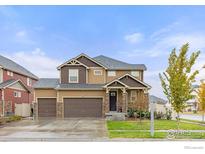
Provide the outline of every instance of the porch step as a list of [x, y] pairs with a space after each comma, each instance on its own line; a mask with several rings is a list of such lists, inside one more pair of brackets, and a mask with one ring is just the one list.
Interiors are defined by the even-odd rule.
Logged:
[[108, 112], [110, 113], [105, 113], [106, 117], [106, 120], [118, 121], [122, 121], [126, 119], [126, 113], [116, 112]]

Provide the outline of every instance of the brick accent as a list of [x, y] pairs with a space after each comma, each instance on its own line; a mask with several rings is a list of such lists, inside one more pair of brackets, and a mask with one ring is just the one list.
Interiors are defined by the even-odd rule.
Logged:
[[38, 118], [38, 106], [37, 102], [34, 102], [33, 105], [33, 115], [34, 119]]
[[106, 93], [105, 96], [105, 106], [104, 104], [105, 108], [105, 113], [108, 113], [109, 111], [109, 93]]
[[57, 114], [56, 112], [57, 118], [63, 118], [63, 102], [57, 102], [56, 110]]
[[127, 105], [128, 107], [127, 102], [127, 93], [122, 93], [122, 112], [127, 113]]

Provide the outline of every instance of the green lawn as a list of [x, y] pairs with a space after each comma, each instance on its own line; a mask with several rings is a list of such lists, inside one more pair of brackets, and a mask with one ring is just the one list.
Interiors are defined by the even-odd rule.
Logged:
[[[142, 122], [136, 121], [107, 121], [107, 127], [109, 131], [109, 137], [112, 138], [151, 138], [149, 130], [150, 130], [150, 121], [148, 120], [143, 120]], [[177, 125], [176, 121], [170, 120], [155, 120], [155, 130], [177, 130]], [[176, 134], [175, 133], [175, 138], [178, 139], [205, 139], [205, 133], [193, 132], [188, 132], [190, 133]], [[180, 122], [180, 129], [183, 130], [205, 130], [205, 126], [200, 126], [202, 125], [188, 123], [184, 122]], [[153, 138], [167, 138], [168, 133], [166, 132], [155, 132], [155, 136]], [[143, 132], [144, 129], [147, 132]]]
[[[107, 124], [108, 130], [149, 130], [150, 128], [150, 121], [148, 120], [143, 120], [142, 122], [136, 121], [107, 121]], [[170, 120], [155, 120], [154, 122], [155, 130], [164, 130], [177, 129], [177, 125], [176, 121]], [[180, 126], [179, 124], [180, 129], [185, 130], [205, 130], [205, 126], [183, 122], [180, 122]]]

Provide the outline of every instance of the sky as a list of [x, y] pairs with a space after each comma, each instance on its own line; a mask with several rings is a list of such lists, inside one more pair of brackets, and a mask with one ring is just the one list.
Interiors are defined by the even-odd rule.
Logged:
[[[104, 55], [130, 63], [141, 64], [145, 64], [147, 68], [144, 81], [152, 86], [150, 93], [159, 97], [165, 98], [159, 79], [158, 74], [163, 72], [167, 66], [167, 60], [169, 55], [173, 48], [179, 49], [184, 43], [190, 43], [189, 53], [200, 50], [201, 53], [193, 69], [201, 69], [205, 62], [205, 6], [0, 6], [0, 54], [13, 60], [26, 68], [39, 77], [58, 77], [59, 74], [56, 67], [67, 60], [76, 56], [82, 52], [92, 57], [99, 55]], [[196, 79], [197, 84], [201, 79], [205, 77], [205, 70], [201, 70]]]

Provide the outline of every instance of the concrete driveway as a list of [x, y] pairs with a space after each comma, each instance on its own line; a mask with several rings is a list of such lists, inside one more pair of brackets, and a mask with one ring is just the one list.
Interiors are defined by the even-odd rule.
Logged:
[[17, 122], [11, 123], [1, 128], [0, 129], [0, 141], [104, 141], [108, 139], [107, 134], [106, 123], [105, 119], [80, 118], [70, 118], [62, 120], [58, 119], [51, 119], [29, 120], [24, 120]]

